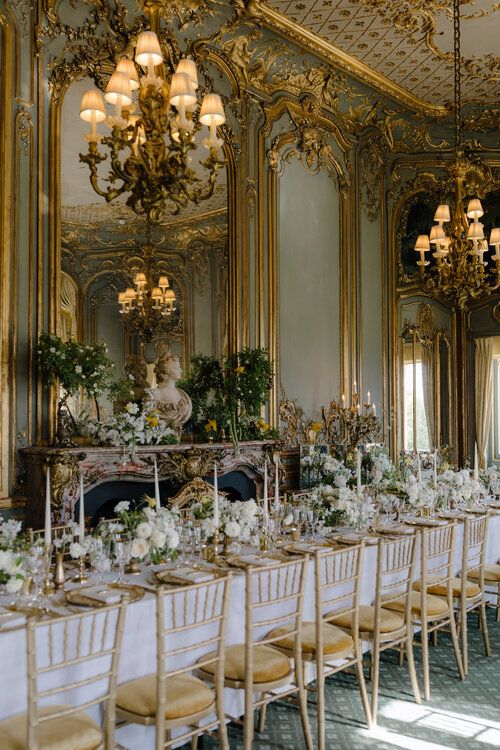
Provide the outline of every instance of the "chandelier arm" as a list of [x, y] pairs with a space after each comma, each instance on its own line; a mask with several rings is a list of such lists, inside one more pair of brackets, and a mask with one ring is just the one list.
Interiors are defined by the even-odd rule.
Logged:
[[[97, 171], [97, 165], [108, 157], [100, 155], [97, 149], [95, 143], [90, 143], [88, 154], [80, 154], [80, 162], [87, 164], [90, 171], [90, 180], [92, 187], [97, 194], [104, 198], [109, 202], [124, 193], [127, 189], [125, 182], [118, 188], [113, 188], [109, 187], [104, 189], [99, 186], [99, 177]], [[110, 181], [115, 179], [114, 171], [110, 171], [109, 175], [106, 179]]]

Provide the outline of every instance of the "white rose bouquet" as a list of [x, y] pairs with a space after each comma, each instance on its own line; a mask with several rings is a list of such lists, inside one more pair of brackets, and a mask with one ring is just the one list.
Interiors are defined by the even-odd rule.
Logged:
[[311, 486], [332, 485], [338, 488], [346, 487], [354, 478], [354, 472], [346, 466], [345, 462], [334, 457], [326, 453], [321, 453], [317, 451], [303, 457], [300, 464], [309, 471], [310, 481]]
[[27, 541], [26, 536], [20, 533], [21, 527], [21, 522], [0, 518], [0, 584], [5, 584], [7, 593], [12, 594], [19, 592], [28, 574], [24, 566], [23, 550], [27, 549]]
[[108, 444], [116, 447], [125, 446], [133, 448], [137, 445], [147, 445], [170, 444], [178, 442], [175, 430], [167, 426], [157, 413], [155, 406], [152, 402], [145, 402], [140, 406], [134, 402], [129, 402], [122, 413], [112, 415], [103, 420], [88, 420], [87, 426], [90, 434], [96, 436], [100, 443]]
[[226, 536], [233, 539], [237, 539], [241, 542], [255, 542], [258, 528], [261, 511], [255, 500], [229, 501], [224, 497], [220, 503], [220, 529]]

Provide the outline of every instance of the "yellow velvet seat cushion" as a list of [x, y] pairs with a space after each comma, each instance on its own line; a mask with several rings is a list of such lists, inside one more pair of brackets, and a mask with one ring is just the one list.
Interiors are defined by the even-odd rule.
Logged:
[[[432, 617], [442, 617], [448, 610], [448, 605], [446, 600], [440, 597], [430, 594], [426, 594], [427, 619], [432, 619]], [[414, 590], [411, 594], [411, 606], [412, 614], [421, 617], [421, 593]], [[397, 611], [404, 612], [405, 606], [405, 598], [401, 597], [400, 599], [396, 599], [389, 602], [383, 603], [383, 607], [393, 611]]]
[[[39, 750], [95, 750], [100, 747], [103, 742], [103, 734], [97, 723], [82, 710], [76, 713], [45, 721], [38, 725], [37, 733]], [[0, 723], [0, 750], [27, 750], [27, 714], [23, 713], [9, 718]], [[38, 716], [46, 716], [68, 708], [69, 706], [61, 704], [40, 708]]]
[[[172, 720], [195, 714], [206, 709], [213, 704], [215, 699], [214, 692], [198, 678], [188, 674], [167, 678], [166, 685], [166, 702], [165, 719]], [[149, 675], [120, 685], [117, 690], [117, 708], [144, 717], [152, 717], [156, 716], [157, 696], [157, 682], [156, 675]]]
[[[327, 655], [342, 655], [351, 652], [354, 646], [354, 642], [350, 635], [339, 628], [327, 623], [323, 623], [323, 653]], [[311, 654], [316, 652], [316, 624], [313, 622], [304, 622], [302, 625], [302, 635], [301, 640], [302, 652]], [[293, 650], [294, 646], [294, 636], [286, 636], [293, 629], [293, 626], [283, 626], [272, 631], [268, 637], [274, 637], [280, 635], [285, 636], [282, 640], [276, 642], [276, 645], [286, 649]]]
[[[381, 633], [387, 633], [400, 630], [405, 626], [404, 618], [388, 610], [381, 609], [380, 614], [380, 618], [379, 629]], [[358, 609], [359, 630], [363, 632], [373, 632], [375, 628], [375, 607], [368, 605], [361, 605]], [[341, 627], [350, 628], [352, 621], [352, 613], [336, 615], [331, 622]]]
[[[290, 660], [283, 654], [269, 646], [263, 645], [253, 647], [253, 683], [260, 683], [272, 682], [285, 677], [291, 673], [291, 667]], [[244, 682], [245, 676], [245, 646], [241, 644], [225, 647], [225, 675], [227, 679]], [[214, 674], [216, 663], [212, 663], [203, 667], [203, 671]]]
[[[487, 582], [500, 582], [500, 564], [486, 564], [484, 567], [484, 580]], [[479, 573], [478, 569], [468, 571], [467, 575], [468, 578], [479, 579]]]
[[[429, 576], [427, 579], [427, 593], [439, 596], [447, 596], [447, 587], [443, 582], [433, 585], [433, 579], [436, 580], [437, 576]], [[472, 582], [466, 582], [466, 598], [471, 598], [481, 594], [481, 590], [479, 586]], [[453, 597], [460, 597], [461, 595], [462, 579], [458, 577], [451, 578], [452, 584]], [[417, 591], [421, 591], [421, 580], [416, 580], [413, 585], [413, 588]]]

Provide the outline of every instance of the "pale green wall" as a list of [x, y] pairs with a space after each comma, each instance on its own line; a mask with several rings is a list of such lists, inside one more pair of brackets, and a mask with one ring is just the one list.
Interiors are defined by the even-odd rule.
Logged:
[[307, 414], [311, 416], [338, 394], [340, 365], [339, 247], [340, 243], [339, 220], [339, 197], [336, 185], [324, 168], [317, 174], [309, 173], [297, 160], [293, 159], [279, 179], [279, 325], [281, 382], [288, 399], [298, 399]]

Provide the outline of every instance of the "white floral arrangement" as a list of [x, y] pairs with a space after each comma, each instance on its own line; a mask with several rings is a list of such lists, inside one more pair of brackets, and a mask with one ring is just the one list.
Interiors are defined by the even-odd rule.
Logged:
[[179, 535], [178, 531], [179, 521], [178, 514], [164, 507], [156, 508], [155, 500], [147, 497], [147, 505], [139, 509], [132, 509], [130, 501], [121, 501], [113, 508], [119, 520], [105, 523], [106, 532], [113, 536], [125, 535], [131, 543], [131, 557], [138, 560], [144, 560], [148, 557], [153, 564], [169, 558], [174, 560], [179, 543]]
[[362, 497], [358, 498], [356, 491], [346, 487], [335, 487], [331, 485], [320, 485], [311, 491], [311, 503], [326, 527], [341, 525], [358, 526], [369, 520], [374, 514], [374, 509], [371, 502]]
[[112, 415], [102, 420], [88, 420], [88, 429], [90, 434], [96, 437], [100, 442], [117, 447], [125, 446], [169, 444], [178, 442], [177, 434], [172, 428], [168, 427], [158, 414], [154, 403], [149, 401], [139, 405], [134, 402], [129, 402], [122, 413]]
[[480, 471], [479, 476], [485, 487], [489, 488], [492, 494], [496, 495], [500, 494], [500, 471], [499, 467], [493, 465]]
[[53, 538], [53, 546], [57, 551], [65, 554], [69, 554], [71, 558], [76, 559], [83, 557], [88, 553], [91, 545], [91, 537], [87, 536], [80, 540], [80, 525], [73, 521], [70, 521], [67, 526], [62, 535]]
[[337, 459], [327, 453], [321, 453], [317, 451], [303, 457], [301, 461], [302, 466], [309, 470], [312, 484], [331, 484], [338, 488], [346, 487], [354, 475], [342, 460]]
[[406, 480], [402, 486], [402, 489], [406, 496], [407, 503], [411, 508], [418, 509], [426, 507], [434, 507], [438, 498], [438, 494], [429, 483], [419, 483], [413, 474], [409, 474]]
[[464, 503], [469, 506], [475, 502], [481, 495], [487, 495], [486, 487], [479, 481], [470, 476], [469, 470], [465, 469], [457, 471], [451, 469], [447, 469], [438, 476], [437, 489], [437, 493], [440, 503], [444, 505], [454, 502], [457, 506]]
[[376, 486], [386, 485], [395, 483], [397, 470], [390, 458], [385, 447], [381, 445], [372, 445], [366, 447], [364, 457], [369, 466], [367, 482]]
[[24, 560], [22, 552], [23, 546], [23, 539], [20, 534], [21, 528], [21, 522], [13, 520], [5, 520], [0, 517], [0, 583], [5, 585], [7, 593], [12, 594], [16, 593], [20, 591], [28, 574], [24, 566]]
[[255, 500], [233, 501], [224, 498], [219, 502], [220, 524], [220, 529], [226, 536], [244, 543], [252, 543], [256, 541], [261, 511]]

